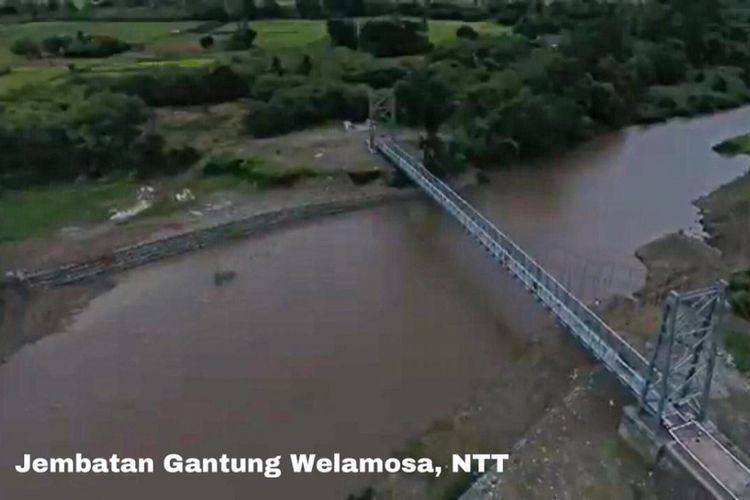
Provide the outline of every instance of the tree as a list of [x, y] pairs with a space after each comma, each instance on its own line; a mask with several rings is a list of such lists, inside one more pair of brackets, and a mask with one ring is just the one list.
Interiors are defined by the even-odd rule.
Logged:
[[313, 67], [312, 61], [309, 55], [305, 54], [302, 59], [300, 63], [299, 69], [299, 73], [305, 76], [309, 76], [312, 71]]
[[323, 19], [325, 16], [320, 0], [295, 0], [295, 5], [300, 17], [308, 19]]
[[343, 46], [355, 50], [358, 48], [358, 43], [357, 26], [355, 21], [351, 19], [329, 19], [327, 22], [327, 32], [334, 46]]
[[438, 134], [440, 128], [450, 117], [454, 110], [454, 89], [434, 73], [429, 66], [423, 65], [409, 74], [406, 79], [396, 85], [395, 92], [400, 114], [406, 115], [407, 121], [418, 124], [425, 129], [426, 136], [422, 142], [425, 166], [435, 173], [443, 173], [450, 169], [450, 165], [446, 165], [445, 148]]
[[272, 60], [270, 70], [275, 73], [279, 76], [283, 76], [285, 72], [281, 60], [276, 56], [274, 56]]
[[480, 36], [471, 26], [464, 24], [459, 27], [456, 32], [456, 36], [461, 39], [476, 40]]
[[395, 18], [388, 19], [373, 19], [366, 22], [359, 31], [359, 48], [378, 57], [392, 57], [417, 54], [429, 51], [432, 47], [424, 27], [419, 22]]

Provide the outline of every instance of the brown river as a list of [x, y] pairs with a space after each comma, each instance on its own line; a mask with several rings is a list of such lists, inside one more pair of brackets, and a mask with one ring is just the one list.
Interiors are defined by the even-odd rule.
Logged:
[[[169, 475], [159, 472], [163, 455], [267, 457], [295, 452], [387, 457], [439, 418], [448, 417], [470, 401], [477, 388], [515, 377], [533, 378], [536, 368], [524, 366], [531, 353], [542, 367], [557, 357], [570, 363], [551, 363], [562, 380], [583, 357], [571, 344], [557, 339], [554, 349], [543, 350], [539, 337], [563, 335], [547, 328], [550, 319], [443, 213], [426, 200], [413, 200], [328, 218], [134, 270], [118, 277], [116, 287], [100, 296], [74, 318], [65, 331], [23, 348], [0, 367], [0, 500], [173, 498], [188, 499], [342, 498], [367, 484], [369, 478], [355, 475], [292, 475], [283, 461], [284, 473], [278, 480], [249, 475]], [[465, 193], [476, 206], [588, 301], [614, 291], [633, 292], [645, 274], [633, 255], [634, 249], [665, 233], [680, 230], [700, 232], [693, 200], [744, 172], [748, 160], [723, 158], [710, 151], [713, 143], [748, 130], [750, 107], [710, 117], [628, 130], [601, 137], [560, 158], [494, 173], [489, 184]], [[12, 471], [26, 453], [43, 457], [68, 457], [78, 452], [91, 456], [154, 457], [157, 473], [150, 475], [21, 475]], [[524, 406], [534, 395], [509, 392], [513, 418], [526, 426]], [[214, 272], [232, 270], [237, 276], [229, 282], [216, 287]]]

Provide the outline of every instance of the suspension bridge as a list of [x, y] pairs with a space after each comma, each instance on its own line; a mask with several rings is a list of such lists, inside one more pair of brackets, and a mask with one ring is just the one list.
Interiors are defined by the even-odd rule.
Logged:
[[665, 302], [662, 323], [653, 354], [647, 359], [519, 246], [443, 181], [432, 173], [400, 144], [394, 134], [395, 102], [392, 94], [373, 95], [370, 105], [370, 128], [368, 144], [371, 151], [380, 155], [406, 175], [413, 183], [453, 217], [474, 240], [503, 268], [555, 316], [559, 323], [638, 400], [633, 417], [656, 455], [667, 447], [690, 467], [706, 490], [717, 498], [750, 499], [750, 471], [736, 455], [707, 429], [706, 416], [717, 353], [716, 331], [726, 304], [725, 283], [682, 294], [670, 291]]

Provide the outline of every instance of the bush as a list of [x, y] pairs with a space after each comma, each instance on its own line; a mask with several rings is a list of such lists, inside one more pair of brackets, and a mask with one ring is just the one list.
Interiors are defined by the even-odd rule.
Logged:
[[13, 42], [10, 47], [10, 51], [14, 54], [27, 57], [28, 58], [37, 58], [41, 56], [41, 48], [39, 44], [29, 38], [21, 38]]
[[307, 79], [300, 75], [291, 74], [282, 76], [273, 73], [261, 75], [251, 89], [251, 97], [258, 100], [269, 101], [276, 91], [283, 89], [297, 87], [306, 84]]
[[365, 0], [364, 5], [365, 15], [369, 17], [376, 17], [396, 14], [398, 3], [393, 0]]
[[250, 103], [247, 118], [247, 128], [255, 137], [268, 137], [319, 124], [332, 119], [343, 119], [362, 122], [368, 115], [369, 96], [364, 89], [340, 84], [316, 83], [279, 89], [268, 102], [254, 101]]
[[750, 373], [750, 336], [749, 334], [737, 331], [731, 330], [724, 333], [724, 340], [726, 348], [733, 357], [734, 363], [738, 370], [743, 373]]
[[18, 15], [19, 13], [18, 8], [12, 5], [3, 5], [1, 6], [0, 7], [0, 17], [5, 16], [11, 16]]
[[728, 86], [726, 79], [724, 77], [717, 75], [712, 84], [711, 89], [716, 92], [723, 93], [727, 92]]
[[334, 46], [343, 46], [351, 49], [356, 50], [358, 46], [357, 27], [355, 21], [348, 19], [329, 19], [327, 22], [327, 32]]
[[200, 38], [200, 44], [203, 49], [209, 49], [213, 47], [215, 43], [213, 36], [209, 35], [207, 35]]
[[459, 38], [471, 40], [475, 40], [479, 38], [479, 34], [470, 26], [466, 25], [462, 25], [457, 29], [456, 36]]
[[428, 39], [427, 33], [423, 30], [423, 26], [418, 22], [393, 18], [394, 19], [381, 19], [369, 20], [360, 28], [359, 46], [362, 50], [370, 53], [378, 57], [392, 57], [424, 53], [432, 49], [432, 45]]
[[345, 82], [365, 84], [376, 89], [393, 87], [396, 83], [407, 75], [406, 69], [400, 66], [373, 64], [363, 69], [347, 72], [341, 77]]
[[498, 23], [508, 26], [512, 26], [516, 24], [526, 11], [527, 7], [524, 2], [507, 2], [503, 0], [496, 0], [490, 3], [489, 8], [490, 12], [493, 13]]
[[198, 11], [191, 17], [201, 20], [208, 19], [223, 23], [227, 23], [229, 21], [229, 17], [225, 9], [219, 5], [213, 5], [204, 9], [205, 10]]
[[356, 17], [364, 15], [365, 8], [363, 0], [323, 0], [324, 7], [326, 12], [331, 15], [352, 17]]
[[0, 66], [0, 77], [10, 74], [12, 71], [10, 67], [6, 66]]
[[125, 76], [117, 79], [109, 78], [91, 81], [91, 86], [95, 88], [102, 86], [111, 90], [137, 96], [151, 106], [169, 106], [207, 104], [225, 102], [248, 96], [250, 91], [248, 83], [228, 66], [220, 66], [210, 69], [202, 68], [198, 69], [166, 68], [151, 72]]
[[258, 33], [249, 27], [240, 27], [232, 33], [225, 43], [226, 50], [247, 50], [253, 47], [254, 41]]
[[323, 19], [326, 17], [321, 4], [321, 0], [296, 0], [295, 3], [296, 9], [300, 17], [308, 19]]
[[127, 51], [131, 49], [131, 45], [116, 38], [105, 35], [83, 35], [74, 40], [66, 47], [63, 56], [73, 58], [100, 58], [109, 57]]
[[256, 14], [257, 18], [274, 19], [281, 19], [289, 17], [294, 14], [293, 9], [286, 9], [280, 5], [276, 0], [262, 0], [256, 10]]
[[52, 35], [42, 40], [41, 47], [42, 51], [48, 54], [53, 55], [64, 56], [73, 41], [70, 36], [62, 35]]

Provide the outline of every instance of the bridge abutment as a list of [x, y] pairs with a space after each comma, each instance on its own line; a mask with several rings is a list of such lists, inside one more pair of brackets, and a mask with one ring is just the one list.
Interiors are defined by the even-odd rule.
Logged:
[[678, 498], [682, 500], [706, 500], [748, 498], [731, 494], [721, 487], [705, 468], [694, 459], [686, 449], [662, 428], [655, 433], [653, 423], [649, 421], [650, 416], [639, 412], [637, 406], [626, 406], [623, 410], [618, 432], [621, 437], [645, 462], [652, 471], [659, 496], [663, 498]]
[[667, 435], [659, 432], [655, 433], [653, 425], [647, 420], [647, 416], [639, 412], [637, 406], [625, 406], [622, 415], [618, 431], [619, 435], [626, 441], [626, 443], [642, 457], [649, 466], [653, 466], [657, 463], [660, 453], [664, 447], [670, 440]]

